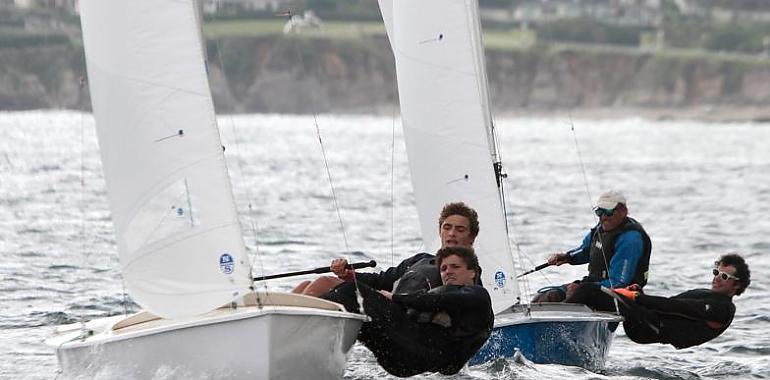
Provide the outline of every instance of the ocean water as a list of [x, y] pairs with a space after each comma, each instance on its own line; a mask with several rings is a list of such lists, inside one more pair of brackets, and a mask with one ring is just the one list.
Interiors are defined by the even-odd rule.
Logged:
[[[614, 341], [606, 368], [596, 373], [572, 367], [503, 360], [468, 369], [454, 379], [770, 379], [770, 325], [767, 274], [770, 268], [770, 124], [715, 124], [635, 119], [593, 120], [554, 116], [540, 119], [497, 119], [502, 156], [507, 172], [507, 205], [511, 237], [524, 270], [544, 261], [548, 254], [575, 246], [595, 220], [590, 210], [592, 201], [603, 189], [614, 188], [625, 191], [631, 216], [643, 223], [653, 240], [651, 275], [647, 293], [669, 296], [691, 288], [709, 287], [711, 263], [721, 254], [734, 251], [745, 255], [754, 276], [750, 289], [734, 300], [738, 309], [732, 326], [720, 337], [702, 346], [681, 350], [659, 344], [639, 345], [629, 341], [620, 329]], [[246, 238], [256, 272], [268, 274], [323, 266], [342, 252], [362, 251], [361, 259], [375, 258], [383, 268], [422, 249], [400, 125], [392, 117], [319, 115], [316, 128], [313, 117], [278, 115], [220, 116], [221, 133]], [[59, 324], [133, 311], [137, 309], [123, 291], [92, 118], [87, 113], [37, 112], [0, 113], [0, 379], [51, 379], [59, 377], [55, 353], [41, 342]], [[389, 378], [365, 348], [357, 344], [351, 352], [346, 379]], [[526, 277], [525, 291], [582, 277], [587, 268], [564, 266], [544, 270]], [[300, 278], [271, 281], [270, 289], [289, 290]], [[175, 373], [173, 369], [155, 377], [162, 380]], [[334, 188], [333, 194], [327, 174], [327, 164]], [[443, 376], [426, 375], [415, 378], [439, 378]]]

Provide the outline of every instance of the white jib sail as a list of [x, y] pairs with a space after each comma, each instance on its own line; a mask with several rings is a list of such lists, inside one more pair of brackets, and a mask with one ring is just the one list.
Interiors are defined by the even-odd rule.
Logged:
[[137, 303], [153, 313], [168, 318], [200, 314], [227, 303], [249, 290], [251, 275], [225, 163], [207, 78], [194, 0], [84, 0], [79, 3], [93, 108], [113, 221], [115, 225], [122, 272], [129, 293]]
[[409, 162], [423, 238], [427, 250], [439, 248], [437, 216], [444, 204], [461, 200], [478, 211], [480, 223], [480, 232], [474, 244], [483, 270], [482, 281], [491, 294], [495, 313], [503, 310], [518, 301], [519, 291], [516, 281], [504, 214], [493, 166], [494, 145], [491, 136], [491, 123], [477, 2], [468, 0], [380, 0], [380, 6], [395, 58], [402, 120]]

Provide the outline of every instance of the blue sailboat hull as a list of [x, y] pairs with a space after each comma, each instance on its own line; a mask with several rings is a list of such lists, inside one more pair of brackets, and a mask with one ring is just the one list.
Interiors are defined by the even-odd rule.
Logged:
[[530, 361], [541, 364], [559, 364], [583, 367], [592, 370], [601, 369], [606, 361], [615, 330], [622, 318], [614, 314], [594, 312], [582, 305], [548, 304], [536, 304], [526, 307], [520, 307], [497, 315], [494, 329], [488, 341], [470, 361], [468, 365], [475, 365], [499, 358], [513, 357], [517, 351]]

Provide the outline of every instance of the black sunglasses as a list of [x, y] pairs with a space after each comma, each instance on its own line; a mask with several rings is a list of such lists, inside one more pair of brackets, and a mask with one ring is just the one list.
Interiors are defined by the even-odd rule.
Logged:
[[720, 276], [723, 281], [727, 281], [728, 279], [732, 279], [737, 281], [741, 279], [740, 278], [728, 273], [720, 271], [717, 269], [713, 269], [712, 272], [714, 276]]
[[595, 214], [598, 217], [602, 217], [600, 216], [605, 215], [608, 217], [612, 217], [615, 211], [615, 209], [608, 209], [596, 207], [594, 210]]

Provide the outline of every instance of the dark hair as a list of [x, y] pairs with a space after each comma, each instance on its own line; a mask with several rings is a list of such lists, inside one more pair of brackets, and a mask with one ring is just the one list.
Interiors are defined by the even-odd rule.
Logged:
[[436, 255], [436, 265], [440, 268], [444, 259], [454, 255], [460, 257], [466, 265], [467, 269], [473, 269], [476, 275], [474, 282], [477, 284], [481, 284], [481, 269], [478, 258], [473, 249], [465, 247], [454, 246], [450, 247], [446, 247], [439, 249]]
[[748, 266], [743, 257], [734, 253], [722, 255], [716, 263], [715, 261], [715, 265], [732, 266], [736, 268], [735, 276], [738, 277], [738, 281], [741, 286], [736, 290], [736, 295], [741, 295], [750, 283], [750, 271]]
[[455, 202], [453, 203], [449, 203], [444, 206], [442, 210], [438, 221], [440, 229], [445, 220], [450, 216], [455, 215], [466, 217], [469, 221], [470, 236], [474, 238], [479, 234], [479, 226], [478, 215], [476, 211], [468, 206], [463, 202]]

